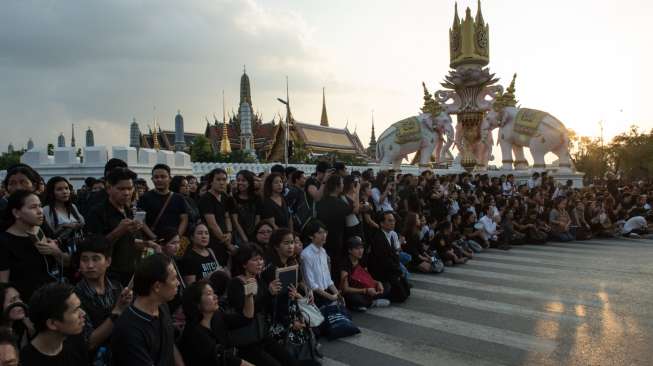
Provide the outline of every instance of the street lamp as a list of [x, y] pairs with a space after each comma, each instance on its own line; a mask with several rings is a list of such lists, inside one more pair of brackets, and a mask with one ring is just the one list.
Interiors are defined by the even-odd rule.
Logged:
[[288, 78], [286, 75], [286, 100], [279, 98], [277, 98], [278, 101], [286, 106], [286, 126], [284, 132], [284, 165], [287, 166], [288, 164], [288, 146], [289, 138], [290, 116], [289, 98], [288, 83]]

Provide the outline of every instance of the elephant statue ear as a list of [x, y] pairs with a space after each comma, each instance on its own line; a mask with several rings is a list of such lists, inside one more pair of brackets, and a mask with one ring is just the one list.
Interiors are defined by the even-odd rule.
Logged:
[[422, 82], [423, 89], [424, 93], [424, 104], [420, 110], [424, 113], [429, 113], [432, 117], [436, 117], [444, 110], [440, 104], [435, 100], [433, 96], [428, 90], [424, 82]]

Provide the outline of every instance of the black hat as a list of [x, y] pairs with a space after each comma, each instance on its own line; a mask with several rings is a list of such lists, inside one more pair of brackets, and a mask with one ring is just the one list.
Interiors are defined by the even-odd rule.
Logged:
[[349, 250], [350, 249], [352, 249], [365, 246], [364, 245], [362, 239], [358, 236], [354, 236], [350, 238], [349, 238], [347, 242]]

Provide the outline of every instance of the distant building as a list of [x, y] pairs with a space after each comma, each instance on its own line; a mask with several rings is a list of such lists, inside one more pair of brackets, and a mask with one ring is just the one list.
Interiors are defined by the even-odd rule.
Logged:
[[133, 120], [130, 126], [130, 141], [129, 145], [130, 147], [139, 148], [141, 147], [141, 134], [139, 126], [134, 117]]
[[184, 151], [186, 147], [186, 141], [184, 137], [184, 123], [183, 118], [179, 110], [175, 118], [175, 151]]
[[71, 147], [75, 147], [76, 144], [74, 130], [74, 124], [72, 124], [71, 127], [71, 141], [70, 145]]
[[64, 133], [60, 133], [60, 135], [58, 137], [57, 147], [61, 148], [65, 147], [65, 138], [63, 134]]
[[28, 140], [27, 145], [27, 149], [28, 151], [33, 149], [34, 147], [34, 143], [31, 137]]
[[94, 141], [94, 136], [93, 132], [90, 127], [89, 127], [87, 131], [86, 132], [86, 146], [89, 147], [95, 146]]
[[14, 153], [15, 150], [13, 144], [10, 142], [8, 146], [7, 152], [10, 154]]

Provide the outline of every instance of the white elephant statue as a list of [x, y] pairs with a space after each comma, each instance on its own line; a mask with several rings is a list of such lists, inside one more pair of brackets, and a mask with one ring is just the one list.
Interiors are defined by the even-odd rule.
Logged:
[[409, 154], [416, 152], [419, 154], [419, 164], [425, 166], [429, 164], [432, 156], [439, 145], [444, 152], [444, 148], [450, 146], [454, 142], [452, 137], [445, 145], [443, 141], [443, 133], [451, 134], [446, 131], [453, 131], [452, 122], [450, 117], [446, 112], [442, 111], [434, 118], [428, 113], [423, 113], [417, 116], [410, 117], [393, 124], [382, 133], [377, 140], [376, 155], [378, 161], [383, 164], [392, 164], [395, 168], [399, 168], [402, 160]]
[[[433, 161], [438, 164], [445, 163], [451, 163], [454, 159], [451, 148], [455, 142], [455, 132], [452, 123], [449, 123], [443, 126], [444, 130], [442, 131], [438, 130], [440, 137], [439, 142], [435, 149], [433, 153]], [[446, 142], [442, 137], [443, 135], [446, 136]], [[436, 131], [437, 129], [440, 127], [436, 127]]]
[[486, 140], [494, 128], [499, 128], [498, 139], [502, 155], [502, 170], [509, 170], [516, 169], [528, 169], [528, 164], [525, 158], [523, 148], [528, 147], [534, 160], [533, 169], [545, 169], [545, 155], [550, 151], [558, 157], [558, 166], [562, 169], [572, 169], [569, 151], [569, 141], [567, 129], [560, 121], [548, 113], [536, 110], [516, 107], [516, 102], [514, 95], [515, 74], [509, 88], [494, 101], [493, 109], [487, 112], [481, 126], [481, 139]]

